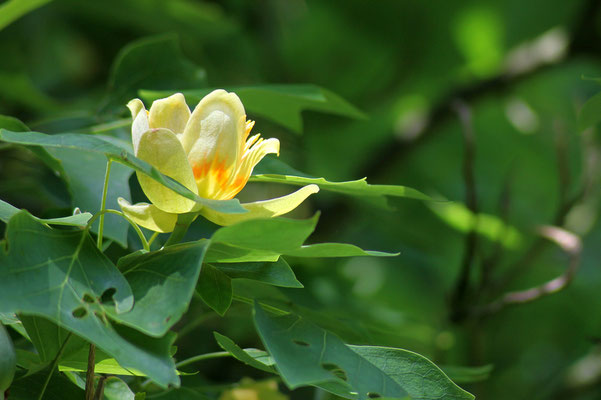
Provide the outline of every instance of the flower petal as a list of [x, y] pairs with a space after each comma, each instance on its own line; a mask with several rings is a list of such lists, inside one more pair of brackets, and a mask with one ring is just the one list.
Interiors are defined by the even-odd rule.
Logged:
[[173, 232], [177, 220], [177, 214], [169, 213], [162, 211], [152, 204], [144, 203], [138, 203], [133, 205], [123, 198], [119, 197], [118, 199], [118, 203], [123, 213], [137, 224], [147, 229], [158, 232]]
[[179, 136], [183, 133], [191, 114], [184, 97], [182, 93], [177, 93], [172, 96], [154, 101], [150, 109], [148, 118], [150, 128], [165, 128], [170, 130]]
[[[266, 140], [260, 139], [257, 141], [257, 134], [248, 140], [248, 142], [256, 142], [250, 149], [246, 151], [238, 168], [238, 169], [229, 183], [222, 197], [224, 199], [228, 199], [233, 197], [244, 188], [255, 166], [268, 154], [279, 154], [280, 143], [278, 139], [272, 138]], [[250, 145], [245, 146], [250, 148]]]
[[224, 226], [231, 225], [235, 223], [251, 219], [275, 217], [289, 212], [297, 207], [307, 198], [311, 195], [319, 191], [319, 186], [312, 184], [304, 187], [291, 194], [281, 197], [268, 200], [242, 204], [243, 207], [250, 212], [242, 214], [227, 214], [218, 212], [208, 208], [202, 208], [200, 212], [205, 218], [216, 224]]
[[225, 185], [236, 168], [242, 155], [243, 140], [246, 130], [246, 118], [244, 108], [236, 94], [227, 92], [223, 90], [215, 90], [203, 98], [192, 113], [184, 132], [182, 143], [190, 164], [192, 166], [199, 190], [199, 195], [208, 198], [217, 198], [221, 187]]
[[140, 138], [142, 134], [150, 129], [149, 126], [148, 116], [143, 104], [141, 100], [137, 99], [132, 99], [127, 105], [131, 112], [133, 120], [132, 127], [132, 142], [134, 150], [134, 154], [137, 155], [139, 144]]
[[[137, 157], [147, 162], [156, 168], [162, 173], [174, 179], [195, 193], [198, 193], [192, 170], [188, 162], [182, 146], [176, 135], [168, 129], [152, 129], [145, 132], [140, 139]], [[137, 172], [139, 182], [148, 199], [157, 207], [163, 211], [171, 213], [184, 213], [189, 211], [197, 204], [192, 200], [188, 199], [176, 193], [143, 173]]]

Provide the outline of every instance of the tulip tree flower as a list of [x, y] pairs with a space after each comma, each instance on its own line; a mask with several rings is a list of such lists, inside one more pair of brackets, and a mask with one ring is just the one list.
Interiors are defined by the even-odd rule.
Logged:
[[[246, 120], [245, 110], [237, 95], [223, 90], [215, 90], [203, 98], [191, 113], [181, 92], [155, 101], [147, 112], [141, 100], [135, 99], [127, 103], [132, 115], [132, 138], [134, 154], [201, 197], [216, 200], [229, 200], [241, 191], [248, 181], [254, 167], [267, 153], [279, 154], [279, 142], [276, 138], [262, 139], [259, 134], [248, 137], [255, 122]], [[196, 213], [219, 225], [228, 225], [248, 219], [275, 217], [293, 210], [309, 196], [319, 191], [319, 186], [309, 185], [289, 195], [273, 199], [241, 204], [248, 212], [239, 214], [221, 213], [180, 195], [144, 174], [138, 172], [137, 176], [142, 189], [152, 204], [140, 203], [133, 205], [123, 198], [118, 199], [122, 211], [137, 224], [157, 232], [173, 232], [179, 214]]]

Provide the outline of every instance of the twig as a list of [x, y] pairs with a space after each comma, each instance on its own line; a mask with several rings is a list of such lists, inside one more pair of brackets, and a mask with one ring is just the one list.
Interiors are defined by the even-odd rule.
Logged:
[[547, 226], [541, 228], [539, 232], [541, 236], [557, 244], [569, 257], [569, 262], [568, 267], [563, 274], [539, 286], [531, 288], [526, 290], [507, 293], [497, 300], [484, 306], [474, 309], [473, 314], [478, 317], [484, 317], [498, 312], [507, 306], [531, 302], [543, 297], [557, 292], [568, 286], [572, 281], [579, 266], [582, 247], [580, 238], [574, 234], [557, 227]]
[[93, 400], [103, 400], [104, 398], [104, 390], [106, 379], [109, 377], [102, 375], [104, 376], [101, 376], [98, 382], [98, 384], [96, 388], [94, 398]]
[[95, 366], [95, 345], [92, 343], [90, 343], [89, 350], [87, 366], [86, 374], [85, 397], [86, 400], [94, 400], [94, 388]]
[[465, 248], [461, 268], [453, 294], [452, 301], [452, 312], [451, 319], [454, 320], [462, 319], [464, 312], [464, 305], [468, 287], [470, 275], [476, 253], [478, 237], [476, 231], [478, 220], [478, 204], [474, 171], [475, 155], [475, 144], [471, 112], [467, 104], [460, 100], [455, 100], [453, 107], [457, 113], [462, 124], [464, 149], [463, 168], [463, 174], [465, 186], [466, 205], [473, 215], [472, 225], [465, 239]]

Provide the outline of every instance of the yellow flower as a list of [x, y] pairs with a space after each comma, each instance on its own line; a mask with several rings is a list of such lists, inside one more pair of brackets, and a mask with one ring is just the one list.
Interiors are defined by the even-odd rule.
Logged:
[[[231, 199], [246, 185], [254, 167], [265, 155], [272, 153], [279, 154], [279, 140], [272, 138], [264, 140], [259, 134], [248, 137], [255, 122], [246, 120], [245, 110], [237, 95], [223, 90], [215, 90], [203, 98], [191, 113], [181, 92], [154, 102], [147, 112], [141, 100], [135, 99], [127, 103], [132, 115], [132, 138], [134, 154], [203, 198], [219, 200]], [[240, 214], [222, 213], [201, 205], [180, 195], [144, 174], [138, 172], [137, 176], [142, 189], [152, 204], [142, 203], [133, 205], [123, 198], [119, 198], [119, 204], [123, 212], [138, 224], [148, 229], [160, 232], [171, 232], [174, 228], [179, 213], [197, 212], [218, 225], [229, 225], [246, 219], [275, 217], [291, 211], [312, 194], [320, 191], [316, 185], [308, 185], [289, 195], [274, 199], [242, 204], [248, 212]]]

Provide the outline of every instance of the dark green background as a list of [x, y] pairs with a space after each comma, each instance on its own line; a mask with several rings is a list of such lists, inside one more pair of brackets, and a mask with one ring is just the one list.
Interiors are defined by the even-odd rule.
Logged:
[[[599, 201], [601, 143], [594, 128], [579, 129], [578, 109], [599, 90], [598, 83], [582, 77], [601, 76], [601, 2], [577, 0], [419, 1], [260, 1], [56, 0], [27, 15], [0, 31], [0, 114], [17, 117], [33, 129], [47, 133], [76, 132], [83, 127], [128, 117], [125, 107], [107, 102], [107, 83], [115, 57], [124, 46], [137, 39], [160, 34], [176, 34], [186, 59], [205, 69], [210, 88], [273, 83], [312, 83], [341, 95], [368, 115], [367, 120], [355, 120], [305, 111], [303, 135], [298, 135], [258, 116], [255, 131], [281, 140], [281, 158], [299, 170], [336, 181], [367, 177], [370, 183], [407, 185], [435, 197], [465, 203], [463, 130], [452, 104], [461, 99], [472, 113], [475, 136], [475, 185], [480, 212], [504, 219], [521, 233], [509, 248], [480, 235], [473, 265], [473, 287], [479, 280], [482, 263], [492, 263], [491, 283], [482, 292], [468, 291], [469, 304], [484, 304], [505, 291], [530, 288], [563, 273], [567, 265], [566, 255], [546, 242], [506, 286], [495, 286], [530, 248], [538, 225], [559, 223], [584, 238], [582, 265], [572, 285], [562, 292], [529, 304], [508, 308], [485, 320], [460, 319], [452, 322], [452, 294], [465, 251], [466, 232], [454, 228], [433, 212], [428, 204], [412, 200], [392, 200], [390, 211], [359, 200], [321, 192], [295, 213], [305, 217], [320, 209], [322, 217], [312, 241], [343, 241], [374, 250], [401, 252], [399, 258], [288, 260], [305, 288], [284, 290], [295, 301], [347, 321], [346, 328], [337, 333], [350, 343], [401, 347], [428, 356], [439, 365], [495, 366], [488, 380], [462, 386], [482, 399], [597, 399], [601, 394], [601, 293]], [[65, 185], [26, 151], [11, 149], [0, 151], [0, 198], [40, 216], [63, 215], [71, 203]], [[248, 307], [237, 304], [224, 319], [212, 315], [179, 342], [180, 352], [192, 354], [218, 350], [211, 331], [225, 332], [243, 346], [261, 346], [247, 316]], [[260, 373], [227, 359], [199, 364], [203, 377], [221, 383], [236, 381], [246, 375], [261, 377]], [[138, 89], [183, 89], [197, 87], [202, 77], [179, 75]], [[263, 184], [245, 190], [241, 197], [263, 198], [287, 190]], [[208, 311], [196, 299], [181, 325]], [[560, 210], [562, 203], [583, 191], [568, 211]], [[300, 391], [292, 396], [308, 399], [312, 391]], [[147, 68], [170, 62], [156, 59]], [[113, 132], [126, 138], [127, 128]], [[132, 179], [133, 197], [140, 196]]]

